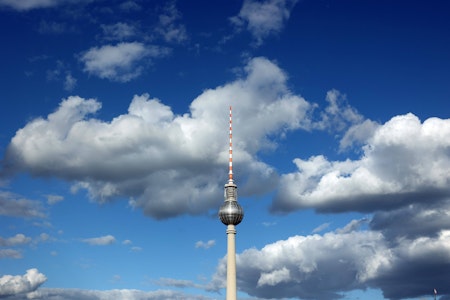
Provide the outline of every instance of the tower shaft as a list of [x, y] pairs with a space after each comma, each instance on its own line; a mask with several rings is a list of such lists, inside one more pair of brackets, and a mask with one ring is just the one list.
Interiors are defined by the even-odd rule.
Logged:
[[236, 300], [237, 298], [236, 270], [236, 256], [235, 243], [236, 231], [234, 225], [228, 225], [227, 228], [227, 283], [226, 296], [226, 300]]

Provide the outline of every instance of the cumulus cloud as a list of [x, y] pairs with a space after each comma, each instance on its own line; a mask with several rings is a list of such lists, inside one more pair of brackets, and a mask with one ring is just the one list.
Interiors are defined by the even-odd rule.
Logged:
[[144, 59], [151, 59], [163, 57], [169, 55], [169, 49], [163, 47], [148, 45], [138, 42], [123, 42], [115, 45], [105, 45], [101, 47], [93, 47], [80, 56], [80, 60], [84, 65], [84, 71], [104, 79], [121, 82], [127, 82], [141, 75], [143, 71], [142, 63], [144, 62]]
[[23, 276], [17, 275], [18, 276], [6, 275], [0, 277], [0, 298], [28, 293], [34, 291], [47, 280], [46, 276], [38, 271], [37, 269], [29, 269]]
[[352, 211], [371, 212], [401, 207], [412, 204], [418, 204], [426, 202], [431, 205], [450, 196], [449, 184], [450, 180], [450, 155], [448, 151], [450, 144], [448, 137], [450, 133], [450, 119], [429, 118], [422, 123], [413, 113], [394, 117], [383, 125], [377, 127], [372, 136], [367, 139], [367, 143], [362, 147], [363, 155], [359, 160], [331, 161], [322, 156], [315, 156], [305, 160], [298, 158], [293, 161], [299, 170], [293, 173], [285, 174], [281, 177], [279, 193], [276, 197], [272, 207], [274, 211], [286, 212], [298, 209], [313, 208], [319, 211], [336, 212]]
[[297, 2], [297, 0], [267, 0], [261, 1], [249, 0], [245, 0], [241, 9], [238, 15], [233, 17], [230, 19], [233, 25], [235, 25], [238, 30], [245, 28], [251, 33], [255, 41], [258, 46], [262, 44], [265, 38], [280, 33], [284, 25], [289, 19], [291, 11]]
[[200, 214], [217, 208], [222, 199], [223, 180], [226, 176], [228, 156], [228, 105], [234, 106], [233, 121], [235, 125], [234, 143], [236, 164], [241, 196], [266, 192], [274, 188], [277, 182], [277, 174], [271, 167], [257, 159], [257, 153], [263, 149], [272, 149], [277, 146], [268, 138], [282, 135], [289, 130], [312, 127], [309, 115], [312, 106], [301, 97], [291, 93], [286, 84], [287, 76], [278, 66], [264, 58], [253, 58], [245, 67], [243, 77], [222, 86], [206, 90], [192, 102], [189, 114], [175, 115], [169, 107], [146, 94], [134, 96], [126, 114], [119, 115], [110, 121], [99, 120], [92, 117], [102, 106], [97, 100], [72, 96], [62, 101], [58, 109], [44, 118], [35, 119], [18, 131], [8, 147], [5, 162], [6, 171], [31, 173], [35, 176], [51, 176], [73, 181], [72, 191], [87, 190], [91, 198], [101, 202], [120, 197], [129, 197], [131, 206], [142, 208], [146, 214], [155, 218], [165, 218], [183, 214]]
[[[388, 238], [381, 232], [372, 228], [368, 230], [360, 230], [360, 225], [369, 221], [365, 219], [352, 221], [343, 228], [321, 235], [295, 236], [269, 244], [261, 249], [250, 248], [237, 255], [237, 277], [239, 289], [252, 296], [267, 299], [273, 298], [320, 299], [339, 299], [344, 297], [347, 292], [359, 289], [377, 288], [382, 290], [385, 298], [392, 299], [400, 299], [418, 297], [429, 294], [430, 286], [438, 286], [447, 287], [447, 275], [450, 271], [450, 230], [442, 230], [434, 237], [405, 238], [395, 241]], [[211, 284], [211, 289], [219, 290], [225, 286], [226, 270], [226, 257], [220, 261]], [[444, 288], [443, 295], [449, 290]], [[416, 276], [421, 273], [425, 276]]]
[[[352, 139], [361, 142], [361, 157], [355, 160], [331, 161], [322, 156], [313, 156], [306, 160], [294, 159], [298, 172], [281, 175], [279, 190], [272, 207], [273, 211], [285, 213], [301, 209], [314, 209], [319, 212], [347, 212], [352, 211], [373, 213], [372, 217], [354, 220], [345, 226], [322, 236], [294, 237], [294, 240], [310, 241], [316, 239], [321, 240], [321, 245], [308, 245], [314, 252], [306, 261], [314, 265], [314, 269], [320, 277], [311, 277], [311, 273], [305, 271], [296, 276], [293, 267], [302, 269], [302, 258], [293, 264], [280, 260], [287, 250], [302, 253], [305, 246], [299, 243], [293, 247], [291, 239], [271, 244], [260, 250], [252, 249], [241, 253], [246, 276], [254, 276], [256, 281], [244, 283], [252, 295], [261, 295], [273, 292], [287, 291], [284, 296], [291, 297], [296, 293], [307, 299], [333, 299], [341, 297], [347, 290], [377, 288], [382, 290], [385, 298], [394, 299], [412, 298], [427, 295], [433, 286], [446, 286], [445, 279], [450, 272], [450, 257], [448, 253], [450, 237], [450, 185], [450, 141], [446, 138], [450, 133], [450, 119], [430, 118], [422, 122], [413, 113], [394, 117], [384, 124], [373, 123], [369, 129], [361, 129], [368, 134]], [[321, 266], [320, 259], [316, 262], [316, 255], [324, 250], [329, 253], [322, 258], [349, 262], [351, 266], [343, 267], [338, 280], [324, 276], [320, 272], [333, 273], [328, 264]], [[338, 239], [345, 242], [349, 236], [354, 236], [347, 246], [365, 249], [342, 259], [343, 248], [336, 246], [327, 248], [328, 241]], [[267, 261], [249, 265], [245, 263], [264, 256]], [[354, 126], [364, 126], [364, 121], [349, 127], [348, 132], [353, 132]], [[270, 265], [265, 269], [254, 267], [261, 264]], [[314, 289], [330, 292], [328, 294], [318, 294]], [[263, 286], [273, 287], [264, 291]], [[450, 292], [444, 288], [443, 295]], [[218, 274], [223, 269], [219, 265]], [[365, 247], [374, 244], [378, 247]], [[243, 282], [249, 277], [242, 277]], [[378, 262], [371, 261], [378, 258]]]
[[92, 245], [101, 246], [106, 245], [110, 245], [116, 242], [116, 240], [114, 236], [110, 235], [106, 235], [106, 236], [97, 237], [93, 238], [87, 238], [82, 240], [82, 242]]
[[[341, 293], [352, 290], [365, 288], [367, 283], [377, 275], [378, 270], [389, 266], [391, 255], [380, 233], [372, 232], [351, 232], [345, 234], [327, 233], [323, 235], [295, 236], [270, 244], [259, 250], [254, 248], [246, 250], [237, 256], [237, 278], [240, 289], [252, 296], [264, 298], [332, 299], [340, 298]], [[219, 265], [213, 281], [219, 287], [223, 285], [226, 272], [226, 261], [224, 258]]]

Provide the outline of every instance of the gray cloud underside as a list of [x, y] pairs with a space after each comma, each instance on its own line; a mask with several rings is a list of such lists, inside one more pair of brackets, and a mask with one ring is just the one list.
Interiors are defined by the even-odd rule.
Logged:
[[[447, 282], [450, 271], [450, 230], [442, 230], [434, 237], [428, 237], [388, 239], [382, 232], [374, 230], [360, 231], [353, 223], [348, 226], [356, 230], [338, 230], [321, 235], [296, 236], [267, 245], [261, 249], [248, 249], [237, 256], [238, 285], [241, 290], [252, 296], [268, 299], [272, 298], [325, 299], [338, 299], [344, 297], [345, 293], [357, 289], [380, 288], [387, 299], [398, 299], [428, 295], [433, 287], [440, 287], [441, 294], [450, 293]], [[212, 282], [212, 288], [217, 290], [225, 286], [226, 270], [226, 258], [220, 262]]]

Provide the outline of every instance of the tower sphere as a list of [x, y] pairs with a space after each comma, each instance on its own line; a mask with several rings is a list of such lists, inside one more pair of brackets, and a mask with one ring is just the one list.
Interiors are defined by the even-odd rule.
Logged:
[[220, 219], [223, 224], [228, 225], [238, 225], [243, 219], [244, 213], [242, 208], [238, 203], [237, 201], [225, 201], [223, 205], [220, 207], [219, 214]]

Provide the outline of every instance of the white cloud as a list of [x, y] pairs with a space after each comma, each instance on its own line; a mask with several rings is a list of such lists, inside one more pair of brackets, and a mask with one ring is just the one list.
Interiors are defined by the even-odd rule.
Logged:
[[178, 22], [181, 18], [181, 14], [176, 7], [174, 1], [169, 1], [164, 8], [163, 12], [159, 16], [159, 21], [155, 30], [158, 34], [162, 36], [166, 42], [175, 43], [181, 43], [187, 40], [188, 36], [184, 25]]
[[105, 235], [107, 236], [104, 236], [92, 238], [83, 239], [82, 242], [92, 245], [102, 246], [105, 245], [110, 245], [116, 242], [116, 240], [114, 236], [110, 235]]
[[108, 45], [92, 48], [80, 56], [80, 61], [84, 63], [84, 71], [102, 78], [120, 82], [127, 82], [141, 75], [143, 71], [142, 63], [145, 58], [149, 59], [163, 57], [169, 54], [169, 49], [161, 47], [145, 45], [139, 42], [131, 42], [127, 43], [123, 42], [115, 45]]
[[261, 45], [266, 37], [280, 33], [285, 23], [289, 19], [291, 11], [298, 0], [267, 0], [261, 1], [249, 0], [245, 0], [241, 9], [238, 15], [231, 18], [231, 22], [240, 30], [245, 27], [252, 35], [255, 40], [257, 45]]
[[216, 240], [210, 240], [206, 242], [201, 241], [197, 241], [195, 244], [195, 248], [201, 248], [208, 249], [214, 246], [216, 242], [214, 241]]
[[266, 272], [262, 273], [261, 274], [260, 278], [258, 279], [257, 286], [263, 286], [265, 285], [274, 286], [283, 282], [285, 282], [290, 281], [290, 277], [291, 277], [289, 269], [285, 267], [281, 268], [283, 269], [275, 270], [270, 272]]
[[29, 237], [27, 237], [23, 234], [16, 234], [15, 236], [8, 238], [4, 238], [0, 237], [0, 246], [4, 247], [7, 246], [14, 246], [26, 244], [30, 243], [32, 239]]
[[228, 108], [230, 104], [234, 106], [233, 120], [235, 127], [234, 142], [236, 167], [241, 195], [257, 194], [273, 189], [277, 182], [277, 175], [272, 168], [257, 159], [257, 153], [263, 149], [272, 149], [277, 146], [267, 137], [281, 136], [288, 130], [311, 127], [311, 121], [308, 116], [311, 105], [299, 96], [292, 94], [286, 85], [287, 75], [274, 64], [265, 58], [253, 58], [244, 68], [244, 76], [222, 86], [206, 90], [191, 103], [190, 114], [175, 115], [169, 107], [145, 94], [133, 97], [127, 113], [119, 115], [110, 121], [104, 121], [90, 117], [102, 107], [99, 101], [72, 96], [62, 101], [58, 109], [46, 117], [34, 120], [18, 131], [9, 145], [5, 159], [10, 171], [25, 171], [37, 176], [53, 176], [74, 182], [73, 191], [83, 189], [89, 192], [90, 197], [98, 201], [107, 201], [116, 197], [129, 197], [131, 205], [142, 208], [146, 214], [156, 218], [165, 218], [183, 214], [200, 214], [216, 208], [222, 197], [223, 183], [226, 177], [228, 154]]
[[425, 201], [432, 203], [450, 195], [449, 185], [450, 177], [450, 156], [448, 150], [450, 146], [450, 119], [429, 118], [422, 123], [413, 113], [395, 117], [383, 125], [379, 126], [367, 140], [366, 144], [362, 148], [364, 154], [359, 160], [329, 161], [324, 156], [317, 156], [304, 160], [298, 158], [293, 161], [298, 168], [298, 172], [282, 175], [279, 193], [275, 200], [273, 209], [279, 211], [288, 211], [305, 208], [314, 208], [320, 211], [372, 211], [388, 209]]
[[31, 292], [35, 290], [47, 280], [46, 276], [38, 271], [37, 269], [29, 269], [24, 276], [16, 275], [18, 276], [6, 275], [0, 277], [0, 298], [11, 296], [23, 294]]

